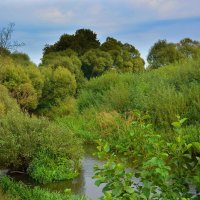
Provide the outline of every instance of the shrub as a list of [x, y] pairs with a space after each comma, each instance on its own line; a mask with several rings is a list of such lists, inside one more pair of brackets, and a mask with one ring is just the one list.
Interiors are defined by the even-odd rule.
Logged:
[[28, 170], [29, 175], [35, 180], [41, 183], [45, 183], [55, 181], [59, 181], [64, 180], [71, 179], [78, 175], [77, 169], [74, 162], [68, 158], [66, 157], [60, 157], [56, 155], [49, 150], [42, 150], [44, 151], [39, 151], [34, 155], [33, 159], [29, 165]]
[[14, 111], [18, 112], [19, 110], [19, 106], [18, 106], [16, 101], [8, 94], [8, 90], [2, 85], [0, 85], [0, 117], [5, 114], [6, 114], [10, 111]]
[[94, 141], [100, 137], [99, 129], [98, 128], [95, 115], [96, 115], [96, 112], [93, 108], [86, 110], [81, 114], [75, 113], [74, 115], [64, 116], [66, 117], [56, 118], [55, 120], [58, 125], [61, 126], [65, 127], [67, 129], [71, 130], [79, 137], [87, 143], [94, 143]]
[[22, 183], [15, 183], [14, 181], [7, 177], [4, 177], [0, 179], [0, 185], [2, 188], [3, 192], [4, 192], [14, 198], [19, 197], [20, 199], [21, 200], [87, 200], [87, 198], [85, 197], [79, 197], [74, 195], [68, 194], [62, 194], [54, 192], [46, 191], [48, 190], [41, 189], [38, 187], [31, 188], [27, 186]]
[[100, 132], [101, 137], [103, 138], [107, 138], [109, 136], [113, 137], [112, 138], [117, 135], [119, 135], [120, 129], [122, 129], [124, 122], [120, 115], [120, 114], [115, 111], [111, 111], [113, 112], [100, 112], [96, 114], [96, 119], [98, 128]]
[[76, 112], [76, 102], [74, 98], [72, 97], [68, 97], [63, 101], [58, 104], [59, 105], [53, 106], [45, 111], [42, 112], [46, 115], [45, 116], [50, 118], [51, 119], [55, 119], [57, 117], [61, 117], [65, 116], [72, 115]]
[[[0, 165], [5, 167], [17, 169], [19, 167], [26, 170], [29, 165], [36, 155], [35, 161], [37, 158], [37, 152], [42, 151], [50, 151], [56, 158], [64, 159], [64, 163], [66, 164], [67, 160], [71, 163], [73, 163], [73, 170], [77, 171], [79, 167], [79, 161], [83, 153], [81, 143], [70, 130], [66, 130], [66, 129], [48, 121], [43, 119], [39, 119], [35, 117], [30, 117], [25, 114], [13, 112], [10, 112], [6, 115], [0, 119]], [[59, 165], [59, 159], [54, 159], [54, 165]], [[33, 162], [31, 166], [35, 169], [34, 167], [34, 163], [37, 164], [37, 162]], [[40, 166], [45, 161], [41, 160]], [[55, 180], [55, 178], [52, 179]]]
[[37, 92], [33, 85], [32, 86], [32, 82], [27, 73], [23, 68], [23, 67], [16, 65], [14, 65], [14, 62], [10, 61], [6, 58], [4, 58], [0, 61], [0, 65], [3, 65], [0, 69], [0, 84], [4, 85], [9, 91], [11, 95], [11, 96], [15, 98], [22, 109], [30, 110], [36, 108], [38, 103], [38, 99]]

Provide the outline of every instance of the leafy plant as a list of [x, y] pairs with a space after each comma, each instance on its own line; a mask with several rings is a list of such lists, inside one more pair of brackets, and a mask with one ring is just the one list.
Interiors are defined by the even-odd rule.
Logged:
[[64, 200], [87, 200], [87, 198], [85, 197], [81, 197], [74, 195], [73, 195], [69, 192], [62, 194], [54, 192], [47, 191], [38, 187], [31, 188], [27, 186], [22, 183], [17, 183], [15, 182], [11, 179], [7, 177], [4, 177], [0, 179], [0, 185], [3, 191], [3, 192], [12, 197], [15, 198], [22, 200]]
[[124, 164], [118, 162], [117, 159], [116, 155], [112, 154], [110, 156], [110, 147], [108, 143], [103, 144], [102, 141], [98, 141], [99, 146], [97, 147], [99, 151], [97, 154], [99, 158], [105, 160], [106, 163], [101, 167], [96, 166], [94, 167], [95, 173], [94, 178], [96, 179], [95, 184], [98, 186], [102, 184], [105, 184], [104, 188], [103, 186], [103, 190], [104, 196], [100, 199], [105, 200], [113, 200], [111, 199], [124, 200], [135, 199], [136, 195], [134, 189], [130, 186], [132, 186], [132, 178], [133, 174], [128, 172], [126, 172], [126, 169]]
[[64, 180], [71, 179], [77, 176], [78, 172], [74, 165], [73, 161], [66, 157], [60, 157], [55, 155], [52, 151], [48, 150], [43, 150], [37, 152], [33, 159], [30, 163], [28, 168], [28, 172], [31, 177], [40, 183], [46, 183], [54, 181], [59, 181]]

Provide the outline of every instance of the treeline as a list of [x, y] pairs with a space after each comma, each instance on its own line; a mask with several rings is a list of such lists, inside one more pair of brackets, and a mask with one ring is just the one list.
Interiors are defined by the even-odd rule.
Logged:
[[58, 56], [58, 54], [52, 54], [56, 52], [60, 52], [63, 55], [61, 52], [66, 51], [64, 50], [70, 49], [74, 51], [82, 62], [81, 68], [83, 72], [85, 77], [89, 78], [98, 76], [111, 69], [114, 69], [123, 72], [127, 71], [132, 72], [136, 72], [144, 70], [144, 60], [140, 56], [139, 51], [132, 45], [127, 43], [123, 44], [122, 42], [118, 41], [114, 38], [108, 37], [104, 43], [100, 44], [99, 40], [97, 39], [97, 35], [92, 31], [88, 29], [81, 29], [76, 31], [74, 35], [65, 34], [60, 37], [59, 41], [52, 45], [47, 45], [44, 49], [44, 56], [41, 64], [45, 64], [46, 57], [49, 53], [52, 56]]
[[157, 68], [171, 64], [176, 63], [180, 63], [184, 60], [191, 59], [195, 59], [199, 57], [200, 55], [200, 42], [198, 41], [193, 40], [189, 38], [185, 38], [176, 43], [168, 42], [165, 40], [160, 40], [153, 45], [150, 49], [149, 53], [147, 57], [147, 60], [149, 64], [149, 68]]
[[[42, 114], [51, 117], [54, 115], [67, 115], [75, 111], [75, 99], [89, 79], [93, 78], [112, 71], [119, 73], [123, 73], [127, 72], [132, 73], [145, 72], [144, 61], [141, 57], [139, 52], [133, 45], [126, 43], [125, 44], [113, 38], [108, 37], [105, 42], [101, 44], [97, 38], [97, 34], [88, 29], [81, 29], [76, 31], [73, 35], [66, 34], [62, 35], [58, 41], [52, 45], [46, 45], [43, 51], [43, 56], [39, 68], [34, 64], [26, 54], [20, 53], [11, 53], [6, 46], [0, 45], [0, 84], [4, 85], [9, 91], [12, 97], [16, 99], [22, 110], [37, 114]], [[175, 63], [180, 63], [187, 59], [196, 59], [200, 54], [200, 42], [186, 38], [177, 43], [169, 43], [165, 40], [160, 40], [151, 47], [147, 59], [149, 63], [148, 69], [154, 69], [163, 66]]]

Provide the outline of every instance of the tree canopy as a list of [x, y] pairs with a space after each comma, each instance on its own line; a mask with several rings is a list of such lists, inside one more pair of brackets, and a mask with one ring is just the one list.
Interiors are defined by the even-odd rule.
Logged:
[[46, 45], [44, 49], [43, 48], [44, 55], [50, 53], [50, 52], [54, 52], [63, 51], [67, 49], [71, 49], [75, 51], [78, 55], [82, 55], [87, 51], [90, 49], [94, 49], [99, 47], [100, 46], [100, 42], [97, 39], [97, 34], [92, 31], [89, 29], [80, 29], [76, 31], [74, 35], [64, 34], [60, 37], [59, 41], [52, 45]]
[[189, 38], [185, 38], [180, 41], [181, 42], [175, 43], [170, 43], [166, 41], [168, 40], [159, 40], [150, 48], [149, 53], [147, 57], [147, 60], [151, 68], [157, 68], [174, 63], [177, 63], [185, 59], [197, 58], [200, 53], [200, 43], [197, 41], [193, 40]]

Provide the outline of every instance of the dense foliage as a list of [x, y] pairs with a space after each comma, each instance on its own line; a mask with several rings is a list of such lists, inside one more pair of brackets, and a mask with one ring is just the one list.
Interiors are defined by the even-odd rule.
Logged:
[[8, 199], [12, 198], [12, 200], [20, 199], [21, 200], [63, 200], [87, 200], [87, 198], [83, 197], [81, 197], [74, 195], [69, 194], [71, 193], [61, 194], [47, 191], [43, 189], [38, 188], [40, 187], [31, 188], [27, 186], [22, 183], [16, 183], [12, 180], [7, 177], [4, 177], [0, 179], [0, 186], [1, 186], [4, 193], [8, 194], [10, 198]]
[[[71, 64], [69, 58], [67, 58], [69, 54], [63, 52], [71, 52], [72, 50], [77, 53], [76, 59], [78, 62], [78, 56], [82, 62], [81, 65], [81, 69], [87, 79], [98, 76], [110, 70], [110, 69], [122, 72], [139, 72], [144, 70], [144, 60], [140, 56], [139, 52], [133, 45], [126, 43], [124, 44], [114, 38], [108, 37], [105, 42], [101, 44], [97, 39], [97, 35], [90, 30], [86, 29], [81, 29], [76, 31], [74, 35], [65, 34], [60, 37], [59, 41], [52, 45], [47, 45], [44, 49], [44, 53], [42, 61], [42, 65], [45, 65], [45, 62], [51, 65], [55, 65], [62, 64], [61, 66], [66, 65], [70, 66]], [[54, 56], [54, 60], [47, 59]], [[65, 55], [65, 59], [63, 56], [61, 59], [61, 55]], [[70, 59], [74, 61], [74, 57]]]
[[198, 58], [200, 54], [200, 42], [198, 41], [193, 40], [189, 38], [184, 38], [178, 43], [169, 43], [165, 40], [160, 40], [153, 45], [150, 50], [148, 55], [147, 60], [150, 66], [150, 68], [157, 68], [171, 64], [175, 63], [179, 63], [184, 60], [187, 59]]
[[79, 110], [82, 111], [94, 107], [99, 110], [106, 111], [111, 111], [115, 110], [130, 117], [131, 117], [131, 111], [136, 109], [142, 112], [148, 112], [155, 127], [161, 127], [165, 126], [169, 128], [172, 121], [176, 119], [177, 114], [188, 118], [190, 123], [193, 124], [199, 123], [200, 115], [199, 117], [200, 93], [200, 67], [199, 69], [200, 62], [198, 60], [175, 66], [167, 66], [167, 67], [137, 75], [129, 74], [123, 74], [111, 73], [104, 75], [97, 79], [92, 79], [86, 86], [80, 95], [78, 101]]
[[[0, 31], [0, 167], [27, 173], [37, 182], [42, 183], [71, 179], [78, 175], [80, 167], [80, 160], [83, 154], [82, 143], [98, 143], [99, 157], [105, 160], [105, 165], [95, 167], [96, 186], [104, 183], [103, 200], [168, 199], [176, 199], [199, 198], [197, 193], [192, 195], [188, 192], [191, 185], [199, 192], [200, 178], [200, 62], [200, 42], [186, 38], [177, 43], [170, 43], [165, 40], [160, 40], [151, 47], [148, 57], [149, 68], [144, 69], [144, 60], [140, 57], [140, 53], [133, 45], [121, 42], [109, 36], [103, 44], [98, 41], [96, 33], [88, 29], [79, 29], [72, 35], [65, 34], [60, 37], [59, 41], [52, 45], [47, 45], [44, 50], [40, 65], [36, 66], [26, 54], [11, 51], [14, 46], [2, 45], [5, 33], [12, 34], [12, 27]], [[66, 195], [47, 192], [38, 188], [31, 189], [24, 185], [16, 183], [6, 177], [0, 180], [1, 191], [0, 199], [4, 191], [9, 198], [18, 198], [23, 200], [34, 199], [77, 199], [70, 194]], [[134, 182], [133, 177], [138, 178], [139, 182]]]

